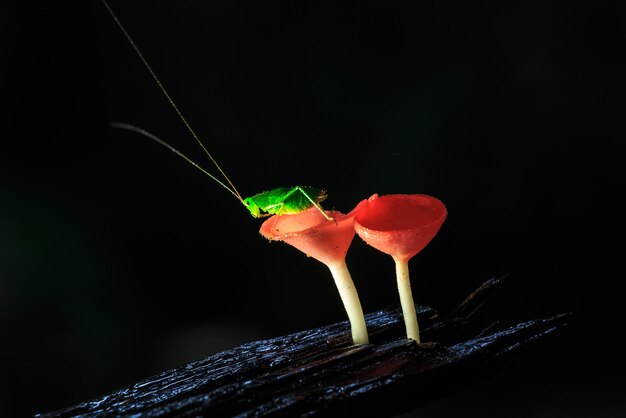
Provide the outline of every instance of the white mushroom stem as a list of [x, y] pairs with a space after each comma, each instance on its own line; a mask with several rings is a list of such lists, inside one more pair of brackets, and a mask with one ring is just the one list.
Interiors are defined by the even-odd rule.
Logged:
[[364, 316], [360, 301], [354, 284], [344, 259], [342, 261], [327, 264], [333, 277], [348, 316], [351, 327], [352, 340], [354, 344], [368, 344], [369, 340]]
[[415, 340], [418, 343], [420, 343], [419, 329], [414, 302], [412, 294], [409, 273], [408, 260], [402, 260], [394, 258], [396, 269], [397, 283], [407, 336], [407, 338]]

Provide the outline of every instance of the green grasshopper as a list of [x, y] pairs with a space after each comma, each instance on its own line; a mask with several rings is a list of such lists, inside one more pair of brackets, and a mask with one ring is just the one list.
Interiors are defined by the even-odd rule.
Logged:
[[251, 197], [243, 198], [229, 178], [209, 152], [185, 118], [144, 56], [124, 26], [113, 11], [106, 0], [101, 1], [134, 50], [155, 81], [161, 91], [193, 137], [229, 185], [223, 182], [179, 151], [155, 135], [140, 128], [126, 123], [116, 122], [111, 123], [112, 127], [130, 130], [147, 137], [167, 148], [207, 175], [235, 196], [249, 211], [252, 216], [256, 218], [274, 215], [297, 214], [314, 206], [327, 220], [335, 220], [325, 212], [320, 203], [327, 198], [327, 194], [324, 190], [312, 187], [303, 186], [281, 187], [259, 193]]

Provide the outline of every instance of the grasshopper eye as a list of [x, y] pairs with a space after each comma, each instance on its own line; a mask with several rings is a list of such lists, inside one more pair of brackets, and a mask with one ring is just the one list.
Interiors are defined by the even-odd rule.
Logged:
[[447, 210], [443, 203], [437, 199], [426, 195], [415, 194], [411, 195], [387, 195], [379, 197], [375, 195], [370, 198], [367, 205], [356, 215], [354, 227], [358, 235], [369, 245], [383, 252], [392, 256], [396, 265], [396, 272], [398, 288], [407, 332], [407, 338], [420, 342], [418, 326], [409, 277], [408, 261], [422, 250], [436, 235], [447, 216]]

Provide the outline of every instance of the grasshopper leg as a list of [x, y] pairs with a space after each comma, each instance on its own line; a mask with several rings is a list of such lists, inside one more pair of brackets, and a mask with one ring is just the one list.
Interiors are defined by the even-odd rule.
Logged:
[[326, 219], [334, 222], [336, 220], [335, 219], [326, 214], [326, 213], [319, 203], [310, 197], [308, 193], [307, 193], [299, 186], [295, 186], [294, 189], [300, 192], [315, 206]]

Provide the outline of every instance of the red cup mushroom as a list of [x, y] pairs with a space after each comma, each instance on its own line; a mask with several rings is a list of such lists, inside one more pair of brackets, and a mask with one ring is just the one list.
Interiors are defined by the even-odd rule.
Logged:
[[356, 215], [354, 226], [357, 234], [369, 245], [387, 254], [391, 255], [395, 263], [398, 289], [408, 338], [420, 342], [419, 331], [410, 283], [408, 261], [422, 250], [436, 235], [447, 216], [446, 206], [439, 200], [430, 196], [419, 194], [396, 194], [380, 196], [374, 194]]
[[325, 264], [330, 270], [349, 318], [353, 344], [368, 344], [369, 340], [362, 308], [357, 292], [345, 261], [346, 254], [355, 234], [354, 225], [354, 217], [366, 201], [362, 201], [355, 209], [348, 214], [343, 214], [337, 211], [326, 211], [334, 220], [328, 220], [317, 208], [313, 207], [305, 211], [292, 215], [271, 216], [261, 226], [260, 233], [268, 239], [281, 241], [293, 246], [311, 257]]

